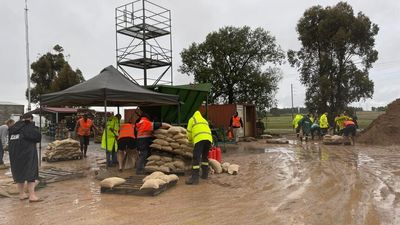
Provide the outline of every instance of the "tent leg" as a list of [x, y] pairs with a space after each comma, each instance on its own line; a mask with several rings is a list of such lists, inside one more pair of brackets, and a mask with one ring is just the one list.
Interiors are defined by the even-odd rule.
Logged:
[[108, 146], [107, 129], [107, 100], [104, 100], [104, 113], [105, 125], [104, 129], [105, 135], [105, 146], [106, 162], [106, 167], [108, 170], [108, 163], [107, 158]]
[[177, 106], [178, 108], [178, 125], [181, 125], [180, 117], [181, 113], [180, 103], [179, 102]]
[[[42, 108], [40, 104], [39, 117], [39, 131], [41, 134], [42, 128]], [[40, 138], [39, 147], [39, 158], [38, 163], [39, 161], [39, 169], [41, 166], [41, 159], [42, 155], [41, 157], [42, 147], [42, 142]]]

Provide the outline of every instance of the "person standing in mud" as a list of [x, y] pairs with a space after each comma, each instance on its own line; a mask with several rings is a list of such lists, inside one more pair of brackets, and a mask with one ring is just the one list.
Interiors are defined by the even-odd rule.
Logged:
[[208, 153], [211, 147], [211, 144], [213, 140], [210, 128], [208, 123], [206, 119], [204, 119], [200, 112], [196, 111], [190, 119], [189, 119], [187, 127], [187, 136], [190, 143], [194, 144], [193, 156], [192, 163], [192, 175], [184, 182], [188, 185], [195, 185], [199, 183], [200, 163], [201, 159], [201, 166], [202, 172], [201, 179], [208, 179], [208, 170], [209, 166], [208, 159]]
[[235, 142], [236, 145], [238, 143], [239, 139], [238, 134], [239, 136], [239, 129], [244, 126], [243, 125], [242, 119], [238, 116], [238, 112], [235, 112], [233, 116], [231, 117], [230, 122], [230, 128], [232, 128]]
[[7, 147], [8, 143], [8, 131], [9, 127], [10, 127], [15, 124], [14, 120], [10, 119], [6, 121], [5, 120], [5, 124], [1, 126], [0, 127], [0, 168], [4, 166], [3, 155], [4, 157], [4, 151]]
[[293, 128], [294, 128], [296, 132], [296, 136], [298, 139], [300, 135], [300, 131], [301, 127], [299, 126], [299, 122], [303, 117], [304, 116], [300, 114], [296, 114], [296, 116], [294, 118], [292, 124], [293, 122]]
[[[43, 201], [35, 194], [35, 181], [38, 180], [38, 156], [36, 144], [41, 141], [41, 134], [38, 127], [32, 122], [33, 118], [32, 114], [26, 114], [22, 115], [22, 120], [14, 124], [9, 130], [9, 152], [12, 176], [18, 187], [20, 201], [21, 200], [29, 199], [29, 202], [36, 202]], [[27, 183], [29, 195], [28, 197], [24, 190], [25, 181]]]
[[116, 165], [117, 163], [117, 157], [116, 153], [118, 148], [117, 141], [119, 130], [121, 116], [122, 115], [118, 114], [114, 116], [110, 114], [109, 118], [107, 120], [106, 128], [103, 132], [101, 144], [102, 148], [106, 150], [106, 157], [107, 165], [108, 167], [112, 167]]
[[[298, 126], [301, 128], [302, 134], [302, 135], [305, 139], [305, 141], [308, 141], [308, 137], [310, 136], [311, 132], [311, 127], [312, 123], [309, 117], [309, 115], [303, 115], [303, 118], [298, 122]], [[301, 136], [300, 138], [300, 142], [302, 140]]]
[[321, 136], [323, 136], [328, 133], [329, 124], [327, 116], [329, 114], [326, 112], [322, 114], [319, 119], [319, 125], [321, 132]]
[[351, 139], [350, 140], [351, 145], [354, 145], [355, 141], [356, 131], [356, 123], [350, 118], [348, 119], [346, 119], [343, 123], [344, 127], [343, 132], [344, 139], [343, 137], [343, 145], [347, 140]]
[[90, 131], [94, 129], [97, 130], [91, 119], [88, 119], [88, 115], [86, 112], [83, 116], [83, 118], [80, 118], [77, 122], [75, 126], [76, 132], [78, 134], [80, 142], [80, 148], [81, 152], [86, 159], [86, 157], [87, 151], [89, 143], [90, 135], [91, 134]]

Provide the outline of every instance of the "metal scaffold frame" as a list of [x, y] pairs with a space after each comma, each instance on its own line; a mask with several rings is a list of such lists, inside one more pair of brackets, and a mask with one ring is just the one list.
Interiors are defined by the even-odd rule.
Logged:
[[[148, 86], [148, 81], [154, 81], [150, 86], [154, 86], [160, 83], [165, 84], [173, 84], [172, 55], [171, 20], [171, 11], [165, 8], [146, 0], [136, 0], [136, 1], [120, 6], [115, 9], [116, 28], [116, 58], [117, 68], [121, 70], [129, 79], [138, 84], [138, 81], [143, 81], [143, 86]], [[155, 78], [148, 77], [148, 69], [167, 68], [160, 74], [156, 74]], [[143, 70], [143, 77], [132, 76], [127, 72], [127, 68]], [[170, 74], [170, 80], [165, 76], [169, 70]]]

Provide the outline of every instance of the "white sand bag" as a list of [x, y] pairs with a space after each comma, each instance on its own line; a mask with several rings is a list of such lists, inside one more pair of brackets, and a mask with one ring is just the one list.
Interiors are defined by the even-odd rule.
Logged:
[[[159, 171], [159, 166], [157, 165], [146, 165], [145, 168], [146, 170], [151, 171]], [[156, 163], [158, 163], [157, 161]]]
[[150, 161], [158, 161], [162, 158], [158, 155], [152, 155], [148, 157], [147, 160]]
[[179, 160], [175, 161], [173, 163], [176, 168], [182, 170], [185, 168], [185, 163], [183, 161]]
[[168, 137], [166, 137], [162, 140], [168, 141], [166, 142], [171, 143], [175, 142], [175, 139], [172, 138], [167, 136]]
[[149, 179], [155, 179], [165, 175], [163, 172], [157, 171], [155, 172], [154, 172], [144, 178], [143, 177], [143, 182], [144, 182]]
[[168, 152], [172, 152], [173, 150], [174, 149], [170, 146], [160, 146], [162, 147], [161, 150], [168, 151]]
[[130, 169], [135, 168], [136, 158], [136, 153], [133, 151], [127, 151], [126, 159], [125, 160], [124, 169]]
[[170, 145], [172, 148], [176, 149], [180, 148], [180, 144], [175, 142], [171, 142]]
[[231, 164], [228, 168], [228, 173], [232, 175], [237, 175], [239, 170], [239, 165], [235, 164]]
[[180, 129], [180, 133], [181, 133], [185, 135], [187, 134], [187, 130], [184, 128], [183, 127], [179, 127]]
[[166, 156], [163, 156], [159, 159], [165, 162], [171, 162], [174, 160], [170, 157]]
[[166, 136], [162, 134], [154, 134], [153, 136], [157, 138], [158, 139], [162, 139], [166, 138]]
[[168, 129], [168, 133], [175, 135], [179, 133], [180, 133], [181, 129], [178, 127], [173, 126]]
[[155, 139], [154, 141], [153, 139], [153, 144], [156, 143], [154, 144], [158, 144], [162, 146], [169, 146], [169, 143], [167, 141], [160, 139]]
[[178, 139], [175, 141], [181, 144], [188, 145], [189, 143], [188, 139], [184, 138], [180, 139]]
[[116, 177], [110, 177], [105, 179], [100, 182], [101, 187], [111, 188], [111, 189], [115, 186], [120, 185], [126, 182], [126, 180], [122, 178]]
[[229, 162], [225, 162], [221, 165], [222, 167], [223, 172], [228, 172], [228, 167], [229, 169], [230, 163]]
[[161, 150], [162, 148], [162, 146], [158, 144], [154, 143], [149, 146], [152, 148]]
[[166, 175], [167, 177], [168, 183], [174, 181], [178, 181], [179, 179], [179, 177], [178, 176], [174, 174], [169, 174], [171, 175]]
[[217, 174], [222, 173], [222, 169], [221, 165], [217, 160], [213, 159], [209, 159], [209, 163], [213, 169], [214, 169]]
[[187, 137], [185, 134], [179, 133], [173, 136], [174, 141], [175, 140], [185, 138]]
[[167, 130], [171, 127], [173, 126], [168, 123], [163, 122], [161, 128], [162, 128]]
[[159, 161], [148, 161], [146, 164], [146, 166], [158, 166], [157, 162]]
[[166, 129], [158, 129], [156, 130], [152, 133], [157, 134], [161, 134], [165, 135], [168, 134], [168, 130]]
[[160, 179], [149, 179], [144, 182], [144, 183], [140, 188], [140, 190], [146, 188], [158, 189], [160, 185], [166, 184], [166, 182]]
[[163, 166], [159, 166], [159, 171], [166, 173], [170, 173], [170, 171], [171, 171], [169, 167]]

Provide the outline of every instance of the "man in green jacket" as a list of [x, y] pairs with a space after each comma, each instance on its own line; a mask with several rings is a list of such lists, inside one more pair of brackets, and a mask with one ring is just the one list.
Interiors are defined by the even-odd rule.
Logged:
[[329, 126], [328, 119], [327, 117], [328, 113], [326, 112], [323, 114], [322, 114], [319, 120], [319, 126], [321, 131], [321, 135], [324, 136], [326, 134], [327, 134]]
[[203, 118], [200, 112], [197, 110], [189, 120], [187, 127], [187, 136], [190, 143], [194, 144], [193, 156], [192, 167], [192, 175], [186, 180], [186, 184], [190, 185], [199, 184], [200, 160], [201, 158], [201, 166], [202, 172], [201, 179], [208, 179], [208, 166], [209, 168], [208, 159], [208, 153], [211, 147], [212, 139], [212, 135], [207, 120]]
[[104, 130], [102, 137], [101, 147], [106, 150], [106, 156], [107, 166], [110, 167], [115, 166], [117, 163], [117, 157], [116, 153], [118, 148], [117, 141], [118, 136], [119, 132], [120, 122], [121, 116], [122, 115], [118, 114], [115, 116], [112, 115], [108, 118], [107, 123], [107, 130]]

